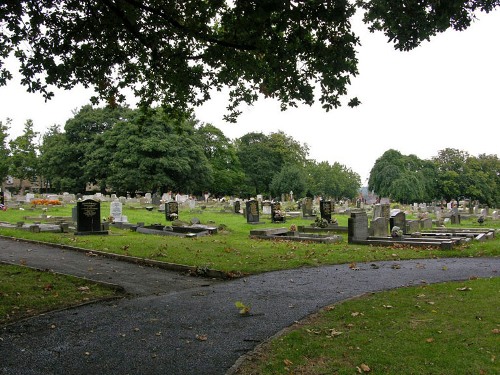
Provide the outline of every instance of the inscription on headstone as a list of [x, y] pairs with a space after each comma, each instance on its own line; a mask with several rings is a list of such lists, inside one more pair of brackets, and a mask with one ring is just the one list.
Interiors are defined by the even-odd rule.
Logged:
[[172, 221], [177, 220], [179, 216], [178, 203], [174, 201], [170, 202], [165, 203], [165, 210], [166, 220], [168, 221]]
[[332, 213], [334, 210], [334, 205], [332, 201], [320, 201], [320, 214], [321, 218], [326, 220], [330, 223], [332, 219], [331, 217]]
[[77, 202], [77, 208], [76, 212], [77, 220], [77, 232], [101, 232], [100, 206], [100, 202], [92, 199], [89, 199]]
[[254, 200], [251, 200], [246, 202], [246, 213], [247, 223], [258, 223], [259, 221], [259, 206], [258, 201]]

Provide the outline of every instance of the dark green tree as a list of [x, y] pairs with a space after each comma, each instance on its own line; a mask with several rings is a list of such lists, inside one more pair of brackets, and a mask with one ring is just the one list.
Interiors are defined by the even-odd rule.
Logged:
[[308, 149], [307, 145], [302, 145], [291, 137], [282, 132], [267, 134], [251, 132], [239, 138], [236, 143], [237, 147], [237, 154], [247, 178], [248, 184], [254, 188], [251, 193], [256, 194], [262, 193], [266, 194], [270, 193], [270, 185], [274, 176], [279, 173], [285, 165], [296, 165], [300, 167], [304, 165], [308, 153]]
[[10, 152], [7, 141], [8, 133], [10, 128], [11, 120], [7, 119], [5, 126], [0, 120], [0, 180], [3, 182], [7, 178], [9, 174], [10, 158]]
[[466, 152], [457, 149], [447, 148], [439, 151], [437, 156], [433, 158], [433, 160], [436, 166], [438, 179], [438, 191], [445, 200], [457, 199], [457, 197], [466, 195], [468, 189], [466, 179], [463, 178], [466, 170], [466, 163], [470, 155]]
[[199, 136], [199, 143], [203, 148], [206, 157], [211, 166], [213, 181], [207, 189], [211, 194], [216, 196], [237, 194], [238, 196], [244, 189], [245, 175], [236, 152], [235, 146], [223, 133], [220, 129], [210, 124], [205, 124], [197, 128], [196, 134]]
[[284, 165], [278, 174], [274, 175], [271, 181], [270, 188], [271, 195], [274, 197], [281, 197], [281, 194], [289, 194], [292, 190], [294, 197], [299, 197], [304, 196], [307, 185], [306, 173], [303, 166], [298, 165]]
[[[252, 103], [261, 95], [278, 98], [283, 109], [300, 103], [311, 104], [317, 99], [326, 110], [339, 107], [352, 77], [358, 73], [356, 51], [359, 41], [352, 30], [350, 20], [358, 8], [366, 9], [365, 21], [371, 29], [383, 31], [398, 49], [409, 50], [432, 36], [449, 28], [462, 30], [469, 26], [475, 11], [490, 11], [499, 5], [499, 1], [491, 0], [407, 1], [379, 0], [363, 1], [329, 0], [289, 1], [285, 0], [249, 1], [200, 0], [184, 1], [152, 0], [148, 1], [126, 0], [83, 1], [78, 0], [19, 0], [3, 2], [0, 6], [0, 85], [4, 85], [13, 75], [2, 65], [12, 51], [21, 64], [22, 81], [30, 92], [41, 92], [47, 98], [52, 97], [52, 87], [69, 89], [79, 84], [96, 89], [96, 96], [113, 105], [121, 99], [125, 88], [131, 88], [147, 107], [157, 101], [182, 113], [190, 105], [196, 105], [209, 99], [211, 88], [230, 87], [228, 120], [234, 120], [240, 102]], [[351, 106], [359, 105], [359, 100], [354, 98], [347, 103]]]
[[307, 164], [306, 170], [308, 174], [308, 189], [312, 194], [321, 196], [327, 199], [332, 199], [336, 200], [344, 198], [354, 199], [358, 194], [361, 184], [360, 176], [344, 166], [336, 162], [332, 165], [325, 161], [319, 163], [311, 160]]
[[[200, 193], [208, 189], [212, 181], [211, 168], [196, 135], [195, 122], [187, 117], [182, 120], [173, 119], [161, 109], [148, 109], [147, 111], [139, 110], [127, 121], [120, 121], [102, 135], [102, 142], [103, 148], [109, 156], [106, 160], [108, 170], [107, 185], [114, 190], [122, 192], [148, 191], [160, 193], [169, 190], [191, 193]], [[98, 149], [90, 158], [98, 161], [102, 154]]]
[[33, 181], [37, 176], [38, 158], [37, 153], [38, 147], [36, 139], [39, 133], [34, 131], [34, 126], [32, 120], [27, 120], [24, 126], [23, 134], [10, 141], [9, 144], [11, 152], [10, 165], [10, 175], [20, 180], [20, 187], [21, 192], [24, 192], [23, 180], [28, 180]]

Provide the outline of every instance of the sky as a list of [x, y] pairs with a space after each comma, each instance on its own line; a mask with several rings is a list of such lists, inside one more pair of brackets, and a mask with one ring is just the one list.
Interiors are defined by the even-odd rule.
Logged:
[[[363, 103], [356, 108], [342, 107], [326, 113], [319, 105], [304, 105], [282, 112], [277, 101], [263, 98], [251, 107], [245, 106], [236, 124], [225, 123], [222, 118], [226, 112], [227, 98], [224, 94], [215, 94], [210, 101], [195, 111], [196, 118], [203, 123], [210, 123], [220, 128], [228, 138], [234, 139], [250, 132], [262, 132], [266, 134], [280, 130], [309, 147], [309, 158], [330, 163], [338, 162], [360, 175], [362, 185], [367, 185], [370, 171], [377, 159], [387, 150], [394, 149], [405, 155], [413, 154], [422, 159], [430, 159], [446, 148], [455, 148], [475, 156], [482, 154], [500, 155], [500, 47], [498, 40], [500, 34], [500, 10], [488, 14], [480, 13], [476, 22], [463, 32], [449, 30], [436, 36], [413, 51], [397, 52], [382, 33], [369, 33], [364, 25], [356, 23], [355, 29], [363, 44], [358, 48], [358, 76], [353, 79], [346, 99], [356, 96]], [[0, 120], [5, 124], [7, 118], [11, 118], [11, 138], [21, 134], [27, 119], [33, 120], [35, 130], [43, 133], [54, 123], [63, 126], [76, 110], [89, 103], [92, 91], [78, 87], [70, 91], [55, 91], [55, 98], [46, 103], [40, 94], [29, 94], [20, 83], [18, 76], [5, 87], [0, 87]]]

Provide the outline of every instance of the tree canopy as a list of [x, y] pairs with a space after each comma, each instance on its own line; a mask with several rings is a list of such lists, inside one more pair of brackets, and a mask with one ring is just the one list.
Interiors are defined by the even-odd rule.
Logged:
[[[327, 111], [340, 106], [352, 78], [358, 74], [356, 48], [360, 41], [352, 30], [351, 19], [358, 9], [366, 11], [364, 20], [372, 31], [380, 30], [401, 50], [413, 49], [422, 41], [449, 28], [463, 30], [469, 26], [478, 10], [488, 12], [500, 5], [498, 0], [400, 1], [388, 0], [355, 1], [341, 0], [314, 0], [302, 1], [280, 0], [210, 0], [173, 1], [157, 0], [142, 1], [134, 0], [11, 0], [0, 3], [0, 85], [5, 85], [13, 76], [4, 63], [12, 53], [20, 62], [23, 85], [31, 92], [40, 92], [47, 98], [53, 97], [53, 87], [69, 89], [80, 83], [96, 91], [95, 101], [101, 99], [113, 105], [124, 98], [124, 89], [130, 88], [146, 107], [159, 102], [179, 112], [208, 100], [212, 89], [229, 88], [228, 120], [235, 121], [240, 103], [253, 103], [260, 95], [276, 98], [284, 109], [299, 103], [311, 104], [318, 100]], [[358, 98], [351, 98], [347, 104], [353, 106], [359, 104]]]

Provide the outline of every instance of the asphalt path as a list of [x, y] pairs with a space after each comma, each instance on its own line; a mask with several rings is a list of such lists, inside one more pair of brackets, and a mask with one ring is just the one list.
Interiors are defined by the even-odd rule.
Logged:
[[[460, 258], [378, 262], [358, 264], [355, 270], [346, 265], [338, 265], [273, 272], [222, 282], [182, 275], [178, 273], [130, 264], [131, 269], [114, 272], [121, 261], [79, 254], [79, 260], [67, 266], [62, 263], [75, 254], [71, 251], [7, 240], [0, 240], [0, 261], [9, 258], [11, 262], [63, 272], [92, 278], [109, 270], [106, 281], [124, 286], [133, 297], [50, 313], [7, 326], [0, 330], [0, 374], [7, 374], [201, 374], [206, 375], [226, 374], [240, 357], [283, 329], [327, 305], [366, 293], [406, 286], [466, 279], [473, 277], [499, 277], [500, 258]], [[151, 279], [151, 273], [155, 273], [153, 285], [171, 284], [164, 292], [155, 287], [149, 291], [143, 288], [134, 293], [131, 284]], [[240, 301], [252, 307], [248, 316], [241, 316], [233, 303]], [[96, 260], [104, 263], [97, 272]]]

